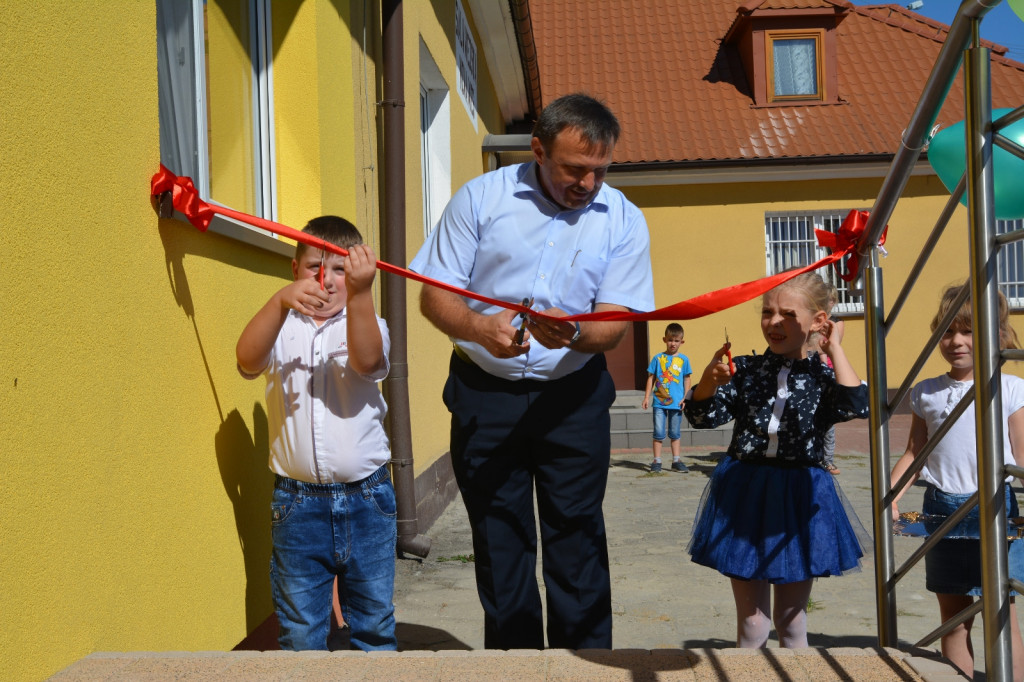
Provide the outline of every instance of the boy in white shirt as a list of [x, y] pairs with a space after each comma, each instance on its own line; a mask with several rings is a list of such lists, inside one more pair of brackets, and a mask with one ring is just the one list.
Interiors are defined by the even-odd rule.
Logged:
[[376, 315], [372, 295], [377, 259], [352, 223], [336, 216], [323, 216], [310, 221], [303, 231], [348, 250], [347, 258], [299, 243], [292, 265], [293, 282], [279, 290], [255, 315], [240, 336], [236, 349], [239, 372], [246, 378], [267, 377], [266, 396], [270, 436], [270, 469], [277, 475], [272, 506], [273, 551], [271, 561], [272, 593], [281, 628], [279, 641], [283, 650], [327, 649], [334, 577], [338, 578], [340, 600], [352, 647], [365, 650], [396, 650], [393, 592], [397, 533], [395, 496], [387, 466], [391, 454], [383, 423], [387, 408], [377, 385], [388, 373], [389, 334], [385, 321]]

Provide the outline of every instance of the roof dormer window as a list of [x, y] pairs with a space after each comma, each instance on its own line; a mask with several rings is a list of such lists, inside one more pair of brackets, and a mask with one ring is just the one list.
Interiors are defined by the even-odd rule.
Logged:
[[766, 31], [765, 39], [766, 47], [766, 72], [769, 81], [767, 89], [769, 102], [774, 102], [790, 100], [822, 100], [821, 76], [822, 72], [821, 58], [824, 31], [819, 30], [797, 32], [787, 31]]
[[845, 0], [802, 0], [798, 3], [781, 0], [745, 0], [737, 9], [737, 16], [724, 37], [723, 43], [735, 50], [742, 63], [754, 107], [807, 106], [838, 103], [837, 27], [851, 7]]

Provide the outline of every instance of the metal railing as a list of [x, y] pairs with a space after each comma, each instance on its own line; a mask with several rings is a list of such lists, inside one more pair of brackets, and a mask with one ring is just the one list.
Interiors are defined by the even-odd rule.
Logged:
[[[975, 504], [979, 505], [983, 597], [916, 644], [928, 645], [980, 611], [983, 615], [985, 668], [989, 680], [1012, 680], [1012, 668], [1009, 590], [1024, 587], [1008, 576], [1006, 517], [1002, 484], [1006, 476], [1024, 474], [1024, 469], [1004, 465], [1000, 364], [1006, 359], [1024, 359], [1024, 351], [1000, 351], [998, 289], [996, 261], [1000, 246], [1024, 237], [1021, 230], [996, 237], [992, 164], [993, 144], [1024, 159], [1024, 149], [998, 134], [998, 130], [1024, 117], [1024, 106], [992, 122], [990, 51], [980, 46], [979, 22], [1000, 0], [963, 0], [875, 202], [858, 249], [862, 255], [869, 396], [873, 528], [875, 541], [876, 612], [880, 645], [897, 646], [895, 585]], [[926, 540], [897, 571], [894, 564], [892, 506], [894, 494], [890, 479], [888, 419], [906, 396], [948, 324], [969, 294], [966, 289], [934, 332], [892, 400], [888, 402], [885, 339], [964, 192], [967, 196], [970, 267], [970, 295], [974, 305], [973, 324], [974, 386], [923, 449], [908, 472], [896, 483], [898, 491], [921, 469], [930, 451], [973, 401], [977, 436], [979, 491]], [[891, 310], [885, 318], [881, 270], [878, 263], [878, 243], [962, 64], [964, 69], [966, 154], [966, 171], [938, 219]]]

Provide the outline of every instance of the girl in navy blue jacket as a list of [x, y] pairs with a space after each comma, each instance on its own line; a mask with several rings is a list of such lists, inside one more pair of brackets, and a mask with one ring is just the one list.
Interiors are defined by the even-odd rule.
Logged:
[[[694, 428], [714, 428], [735, 419], [729, 453], [714, 470], [699, 507], [689, 550], [693, 561], [716, 569], [731, 579], [737, 613], [737, 647], [765, 647], [773, 620], [782, 647], [807, 647], [806, 609], [814, 577], [837, 575], [858, 568], [863, 553], [834, 477], [823, 467], [825, 435], [833, 424], [868, 415], [867, 390], [845, 355], [835, 323], [829, 320], [829, 286], [815, 273], [804, 273], [763, 295], [760, 327], [769, 346], [763, 355], [735, 357], [733, 372], [722, 360], [730, 346], [719, 349], [683, 409]], [[814, 333], [821, 334], [820, 349], [832, 360], [832, 369], [810, 353]], [[775, 608], [770, 606], [774, 584]]]

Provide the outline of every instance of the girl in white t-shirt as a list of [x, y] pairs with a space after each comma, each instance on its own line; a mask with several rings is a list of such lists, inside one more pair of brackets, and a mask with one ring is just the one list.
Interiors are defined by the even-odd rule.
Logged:
[[[951, 366], [948, 373], [920, 382], [910, 394], [913, 417], [907, 449], [893, 468], [891, 478], [895, 483], [905, 473], [926, 444], [929, 435], [938, 429], [973, 385], [972, 308], [969, 300], [961, 308], [939, 341], [940, 354]], [[921, 471], [896, 497], [892, 507], [894, 522], [899, 516], [897, 502], [918, 477], [926, 484], [922, 514], [944, 516], [951, 514], [978, 489], [975, 413], [972, 403], [933, 449]], [[973, 539], [944, 539], [926, 554], [926, 588], [936, 593], [942, 622], [949, 620], [981, 595], [980, 541]], [[1024, 465], [1024, 379], [1002, 373], [1003, 445], [1005, 463]], [[969, 677], [973, 677], [974, 663], [970, 632], [973, 622], [972, 617], [941, 638], [941, 653]], [[1014, 679], [1021, 680], [1024, 675], [1024, 650], [1014, 602], [1011, 595], [1010, 614]], [[1001, 293], [999, 299], [1000, 348], [1020, 348], [1017, 337], [1009, 322], [1008, 305]], [[1024, 539], [1009, 542], [1009, 574], [1015, 579], [1024, 581]], [[946, 288], [931, 327], [934, 331], [967, 284]], [[1018, 505], [1008, 483], [1013, 477], [1007, 477], [1004, 487], [1008, 518], [1018, 516]], [[975, 506], [963, 523], [977, 523], [979, 509]]]

